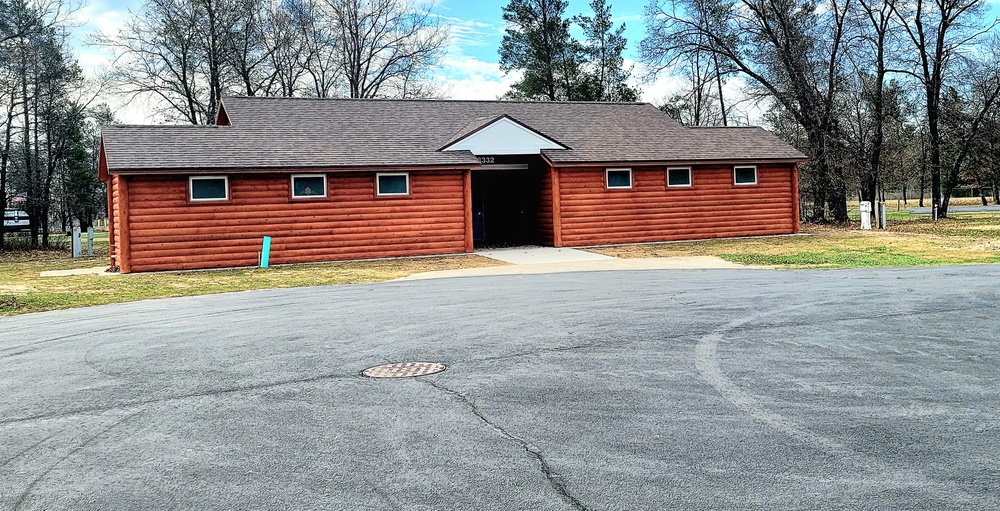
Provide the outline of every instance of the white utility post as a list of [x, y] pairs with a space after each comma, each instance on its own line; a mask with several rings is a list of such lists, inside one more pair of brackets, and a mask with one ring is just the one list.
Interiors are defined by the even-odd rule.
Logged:
[[72, 258], [79, 258], [81, 255], [81, 232], [79, 227], [74, 226], [72, 230]]
[[861, 229], [866, 230], [872, 230], [871, 218], [872, 206], [871, 202], [867, 201], [861, 201], [859, 205], [861, 216]]
[[87, 253], [88, 257], [93, 257], [94, 228], [92, 227], [88, 227], [87, 232]]

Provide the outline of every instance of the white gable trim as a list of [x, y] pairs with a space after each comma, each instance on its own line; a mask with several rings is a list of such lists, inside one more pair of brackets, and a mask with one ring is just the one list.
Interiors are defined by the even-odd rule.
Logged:
[[501, 117], [465, 137], [441, 149], [443, 151], [469, 151], [476, 155], [509, 155], [540, 154], [542, 149], [565, 149], [566, 147], [526, 127], [507, 117]]

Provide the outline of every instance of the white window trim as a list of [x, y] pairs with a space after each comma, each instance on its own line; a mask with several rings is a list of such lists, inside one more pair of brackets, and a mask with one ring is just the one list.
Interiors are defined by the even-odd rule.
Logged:
[[[326, 174], [294, 174], [290, 176], [291, 194], [291, 199], [315, 199], [326, 198], [328, 195], [328, 183]], [[295, 178], [316, 178], [318, 177], [323, 179], [323, 191], [322, 195], [295, 195]]]
[[[633, 179], [632, 168], [606, 168], [606, 177], [605, 181], [606, 189], [611, 190], [617, 190], [632, 189], [634, 184]], [[609, 182], [609, 176], [611, 171], [627, 171], [629, 176], [629, 186], [611, 186]]]
[[[668, 167], [666, 171], [666, 181], [667, 187], [672, 188], [693, 187], [693, 176], [691, 167]], [[679, 170], [686, 170], [688, 175], [688, 183], [680, 185], [674, 185], [670, 184], [670, 179], [669, 179], [671, 171], [676, 171]]]
[[[756, 165], [738, 165], [733, 167], [733, 182], [735, 186], [752, 186], [758, 184], [758, 170]], [[746, 169], [748, 168], [752, 168], [754, 172], [754, 181], [752, 182], [739, 183], [736, 179], [736, 169]]]
[[[221, 202], [230, 200], [230, 190], [228, 176], [222, 176], [214, 175], [212, 176], [189, 176], [189, 200], [192, 202]], [[197, 180], [208, 180], [211, 179], [223, 179], [225, 183], [225, 198], [194, 198], [193, 182]]]
[[[376, 191], [376, 196], [409, 196], [411, 191], [409, 177], [409, 172], [396, 172], [394, 173], [376, 173], [375, 181]], [[406, 180], [406, 193], [382, 193], [380, 189], [380, 183], [379, 178], [382, 176], [404, 176]]]

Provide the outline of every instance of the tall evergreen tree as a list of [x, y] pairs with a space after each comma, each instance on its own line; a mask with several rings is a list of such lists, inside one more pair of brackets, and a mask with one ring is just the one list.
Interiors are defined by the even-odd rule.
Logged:
[[515, 99], [573, 100], [580, 87], [583, 47], [571, 37], [569, 31], [571, 20], [564, 15], [568, 4], [566, 0], [512, 0], [503, 9], [503, 19], [508, 25], [499, 50], [502, 71], [523, 70], [523, 75], [521, 80], [512, 85], [505, 97]]
[[580, 16], [576, 19], [582, 28], [586, 37], [584, 51], [589, 58], [593, 82], [597, 85], [593, 100], [602, 101], [623, 101], [630, 102], [639, 100], [639, 91], [627, 83], [631, 75], [631, 70], [625, 69], [623, 53], [628, 42], [624, 35], [626, 27], [624, 23], [615, 28], [612, 20], [611, 7], [605, 0], [593, 0], [590, 5], [594, 13], [594, 17]]

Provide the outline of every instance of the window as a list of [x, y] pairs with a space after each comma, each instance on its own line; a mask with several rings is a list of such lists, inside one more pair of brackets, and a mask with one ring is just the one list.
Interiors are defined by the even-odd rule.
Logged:
[[189, 177], [190, 201], [225, 201], [229, 200], [228, 176], [204, 176], [202, 177]]
[[409, 195], [409, 186], [408, 173], [380, 173], [376, 175], [376, 192], [378, 196], [404, 196]]
[[737, 185], [753, 185], [757, 184], [757, 170], [756, 166], [738, 166], [734, 168], [734, 183]]
[[688, 187], [692, 186], [691, 168], [667, 168], [667, 183], [668, 187]]
[[319, 174], [319, 175], [291, 175], [292, 191], [292, 199], [311, 198], [325, 198], [327, 195], [327, 180], [326, 175]]
[[631, 169], [606, 169], [606, 185], [607, 189], [627, 189], [632, 188], [632, 173]]

